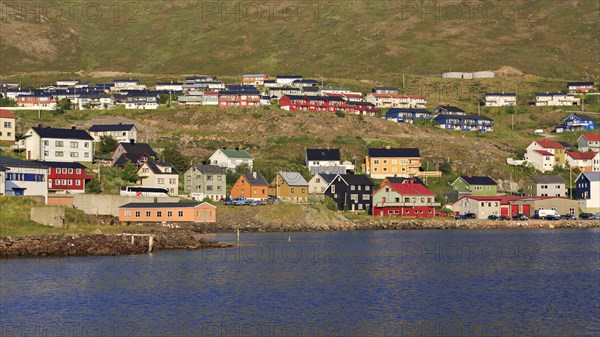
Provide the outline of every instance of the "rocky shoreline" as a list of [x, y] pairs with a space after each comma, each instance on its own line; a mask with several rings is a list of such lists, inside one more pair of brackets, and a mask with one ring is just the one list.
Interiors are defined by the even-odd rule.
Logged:
[[[126, 255], [147, 253], [149, 248], [148, 237], [137, 237], [132, 245], [130, 237], [114, 234], [86, 234], [84, 235], [49, 235], [10, 237], [0, 237], [0, 258], [23, 257], [50, 257], [104, 255]], [[171, 249], [201, 249], [230, 247], [230, 245], [198, 238], [198, 233], [184, 230], [174, 230], [153, 233], [153, 251]]]
[[600, 228], [600, 221], [549, 221], [539, 220], [517, 221], [508, 221], [468, 220], [464, 221], [456, 220], [413, 220], [391, 221], [377, 221], [337, 222], [333, 224], [317, 223], [298, 223], [294, 224], [268, 223], [258, 223], [251, 220], [236, 223], [218, 224], [181, 224], [181, 228], [201, 233], [219, 233], [234, 232], [238, 229], [242, 232], [299, 232], [322, 231], [352, 231], [375, 230], [432, 230], [455, 229], [506, 229], [527, 228], [531, 229], [542, 228]]
[[[238, 230], [242, 232], [294, 232], [388, 230], [437, 230], [502, 229], [582, 228], [600, 228], [600, 221], [544, 221], [540, 220], [518, 221], [488, 221], [468, 220], [464, 221], [448, 220], [415, 220], [393, 221], [387, 219], [383, 220], [337, 222], [332, 224], [316, 223], [289, 223], [285, 224], [277, 223], [261, 223], [251, 220], [225, 224], [221, 223], [207, 224], [170, 224], [174, 228], [157, 230], [153, 234], [153, 251], [172, 249], [196, 249], [227, 248], [233, 245], [203, 239], [200, 233], [232, 233]], [[132, 245], [130, 237], [114, 234], [99, 234], [79, 235], [48, 235], [13, 237], [0, 237], [0, 258], [23, 257], [46, 257], [105, 255], [121, 255], [142, 254], [148, 252], [148, 237], [142, 239], [138, 237]], [[133, 225], [131, 233], [136, 233]]]

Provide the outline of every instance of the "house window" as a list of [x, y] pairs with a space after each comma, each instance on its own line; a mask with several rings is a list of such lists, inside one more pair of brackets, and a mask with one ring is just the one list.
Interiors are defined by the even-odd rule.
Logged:
[[125, 213], [125, 217], [129, 218], [130, 216], [131, 218], [131, 214], [129, 210], [126, 210]]
[[378, 165], [379, 164], [379, 160], [374, 160], [373, 163], [374, 165]]
[[377, 168], [373, 168], [373, 171], [376, 172], [379, 170]]
[[365, 191], [370, 191], [370, 186], [366, 185], [368, 186], [365, 186]]
[[213, 186], [211, 185], [207, 185], [206, 187], [207, 191], [212, 191], [213, 190]]
[[350, 188], [350, 190], [354, 191], [355, 189], [355, 185], [351, 185]]
[[81, 174], [81, 169], [76, 169], [76, 174]]
[[89, 158], [89, 153], [87, 152], [85, 152], [84, 155], [85, 158]]
[[135, 217], [138, 218], [141, 216], [141, 212], [140, 211], [136, 211], [135, 213]]
[[85, 142], [84, 145], [85, 148], [89, 148], [89, 144], [91, 144], [89, 142]]
[[222, 176], [217, 176], [217, 181], [222, 181]]
[[332, 194], [335, 193], [335, 185], [331, 185], [331, 192]]
[[383, 160], [383, 164], [387, 164], [387, 160]]
[[62, 168], [62, 173], [65, 174], [67, 173], [67, 168]]
[[164, 178], [158, 178], [158, 184], [164, 184]]
[[173, 212], [172, 211], [168, 211], [167, 213], [167, 217], [172, 217], [173, 216]]
[[69, 179], [68, 181], [68, 185], [72, 185], [73, 183], [72, 179]]
[[61, 170], [60, 168], [56, 168], [55, 170], [56, 174], [60, 174]]
[[169, 184], [176, 184], [176, 179], [174, 178], [170, 178], [169, 180]]
[[151, 211], [146, 211], [146, 217], [149, 217], [147, 218], [151, 217]]
[[55, 141], [55, 146], [58, 147], [63, 147], [63, 141]]
[[160, 218], [161, 216], [162, 218], [162, 211], [157, 211], [156, 214], [156, 216]]
[[55, 151], [55, 157], [62, 157], [64, 156], [64, 152], [62, 151]]
[[75, 180], [76, 186], [81, 186], [81, 181], [78, 179]]
[[183, 217], [183, 211], [178, 211], [178, 215], [179, 217]]
[[70, 142], [70, 147], [73, 148], [78, 148], [78, 142]]

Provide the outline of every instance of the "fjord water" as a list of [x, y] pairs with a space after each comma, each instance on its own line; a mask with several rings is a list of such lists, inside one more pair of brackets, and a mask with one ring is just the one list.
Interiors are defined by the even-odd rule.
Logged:
[[[81, 257], [1, 260], [0, 265], [0, 306], [1, 336], [302, 336], [598, 336], [600, 332], [600, 230], [596, 229], [548, 230], [393, 231], [241, 234], [241, 246], [229, 249], [197, 251], [162, 251], [147, 255], [120, 257]], [[236, 235], [220, 234], [213, 239], [234, 242]]]

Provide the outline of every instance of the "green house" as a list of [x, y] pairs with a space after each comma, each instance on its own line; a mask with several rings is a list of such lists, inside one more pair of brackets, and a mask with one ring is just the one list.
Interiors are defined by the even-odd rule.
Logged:
[[497, 196], [497, 184], [494, 180], [489, 177], [485, 176], [459, 176], [451, 185], [453, 190], [457, 191], [461, 194], [465, 194], [469, 193], [474, 196]]

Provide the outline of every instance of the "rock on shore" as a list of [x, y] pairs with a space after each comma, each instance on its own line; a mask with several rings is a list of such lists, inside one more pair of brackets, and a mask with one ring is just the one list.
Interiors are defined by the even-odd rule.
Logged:
[[[24, 257], [47, 256], [75, 256], [98, 255], [122, 255], [139, 254], [148, 252], [148, 240], [143, 241], [138, 237], [133, 245], [130, 238], [117, 235], [103, 234], [86, 234], [84, 235], [49, 235], [14, 237], [0, 237], [0, 257]], [[153, 233], [154, 239], [153, 250], [170, 249], [194, 249], [227, 247], [229, 245], [197, 238], [196, 233], [182, 230]]]

